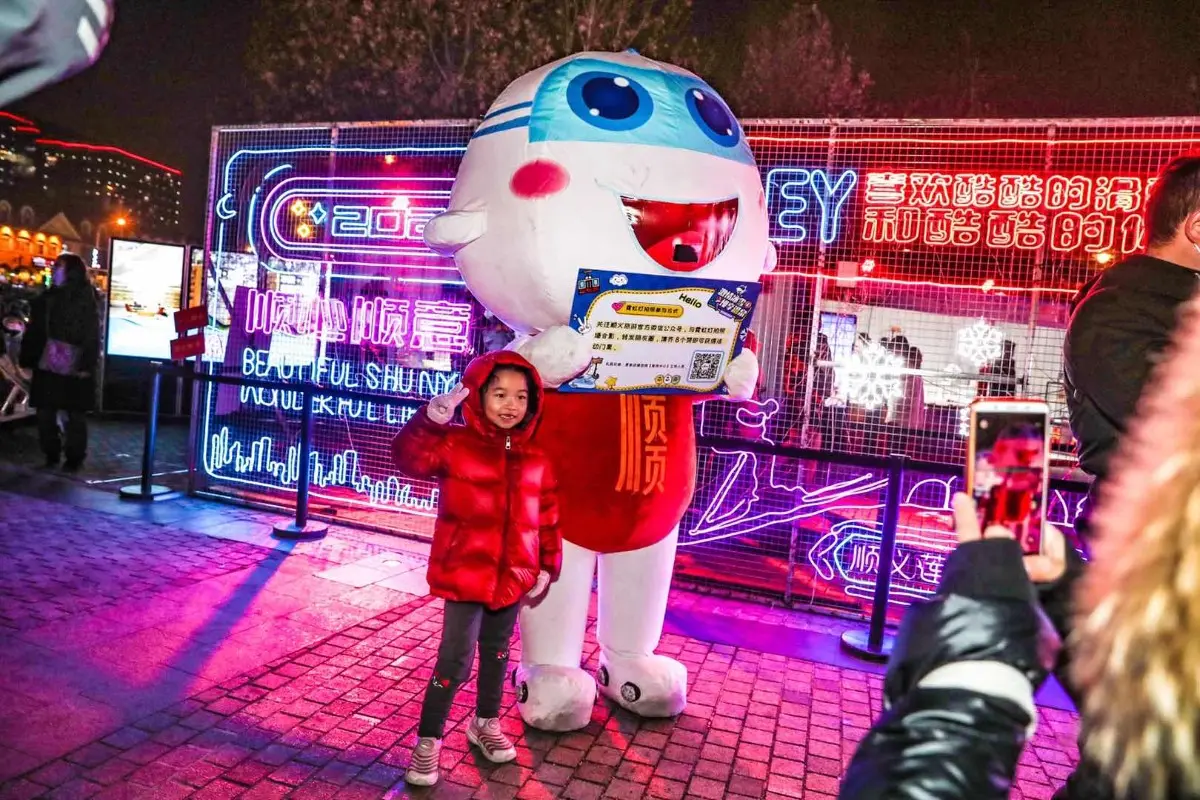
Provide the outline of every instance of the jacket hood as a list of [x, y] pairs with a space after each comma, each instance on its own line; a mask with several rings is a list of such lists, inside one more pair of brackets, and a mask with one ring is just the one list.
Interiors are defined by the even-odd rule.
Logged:
[[1200, 727], [1200, 571], [1200, 370], [1200, 297], [1183, 306], [1181, 321], [1165, 360], [1157, 368], [1122, 445], [1095, 515], [1094, 556], [1076, 594], [1077, 618], [1073, 676], [1085, 699], [1082, 711], [1087, 735], [1083, 748], [1124, 791], [1131, 789], [1145, 797], [1179, 797], [1200, 795], [1200, 762], [1194, 754]]
[[[471, 391], [463, 405], [463, 415], [466, 425], [474, 431], [486, 437], [511, 437], [514, 442], [523, 442], [531, 438], [540, 419], [543, 402], [543, 391], [540, 377], [536, 370], [525, 358], [513, 351], [501, 350], [482, 355], [472, 360], [464, 370], [461, 383]], [[530, 389], [528, 409], [525, 419], [516, 427], [506, 431], [487, 420], [483, 410], [484, 388], [492, 375], [498, 368], [515, 368], [525, 373]]]

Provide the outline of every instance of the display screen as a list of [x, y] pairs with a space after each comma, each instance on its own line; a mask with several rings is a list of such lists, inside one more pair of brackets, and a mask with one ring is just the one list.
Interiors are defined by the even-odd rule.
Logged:
[[170, 342], [176, 334], [172, 315], [180, 309], [185, 246], [113, 239], [110, 259], [110, 282], [108, 331], [106, 351], [108, 355], [165, 360], [170, 358]]
[[1020, 542], [1024, 552], [1032, 554], [1040, 551], [1042, 521], [1045, 498], [1047, 460], [1046, 443], [1047, 413], [1034, 411], [982, 411], [977, 409], [973, 415], [973, 448], [972, 493], [977, 503], [983, 526], [998, 525], [1011, 529]]

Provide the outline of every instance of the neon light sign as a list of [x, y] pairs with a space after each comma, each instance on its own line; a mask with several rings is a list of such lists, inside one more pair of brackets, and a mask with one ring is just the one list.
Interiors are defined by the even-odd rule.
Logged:
[[1003, 331], [989, 324], [986, 319], [978, 319], [970, 326], [959, 329], [956, 334], [957, 354], [971, 362], [977, 369], [1000, 356], [1002, 352]]
[[[865, 600], [873, 596], [877, 570], [887, 478], [868, 472], [815, 490], [804, 487], [799, 477], [802, 467], [801, 461], [743, 451], [713, 450], [715, 457], [731, 459], [706, 505], [678, 545], [689, 547], [747, 535], [770, 527], [832, 517], [838, 520], [811, 545], [804, 557], [819, 578], [840, 583], [847, 595]], [[894, 559], [890, 603], [900, 606], [934, 593], [945, 556], [955, 547], [950, 504], [960, 478], [927, 478], [912, 485], [903, 498]], [[1047, 520], [1061, 527], [1071, 527], [1085, 497], [1072, 502], [1059, 490], [1053, 492]], [[754, 427], [760, 427], [758, 417], [762, 416], [760, 441], [768, 441], [765, 435], [766, 422], [779, 408], [773, 401], [754, 403]], [[928, 520], [928, 526], [904, 524], [904, 516]], [[797, 498], [789, 505], [777, 505], [781, 494]], [[773, 509], [759, 505], [769, 495]]]
[[[358, 450], [347, 449], [328, 458], [314, 450], [309, 453], [312, 485], [321, 489], [344, 488], [364, 497], [374, 507], [392, 506], [415, 512], [435, 513], [437, 504], [438, 488], [423, 489], [418, 484], [402, 480], [394, 474], [377, 479], [361, 472]], [[239, 476], [269, 476], [274, 483], [260, 485], [276, 488], [294, 487], [299, 477], [299, 443], [286, 446], [282, 459], [276, 457], [274, 439], [267, 435], [250, 442], [231, 441], [233, 437], [228, 427], [222, 427], [210, 440], [206, 453], [206, 468], [210, 473], [229, 467]]]
[[312, 298], [290, 293], [250, 289], [242, 329], [248, 334], [259, 332], [266, 334], [315, 335], [325, 342], [348, 342], [357, 346], [366, 343], [387, 347], [455, 354], [469, 352], [471, 345], [471, 305], [464, 303], [355, 296], [348, 315], [345, 301], [335, 298]]
[[425, 222], [447, 209], [453, 178], [369, 178], [291, 177], [274, 186], [264, 200], [262, 218], [250, 222], [261, 226], [262, 240], [273, 254], [284, 259], [319, 260], [327, 254], [442, 260], [422, 241]]
[[354, 362], [333, 358], [317, 358], [305, 364], [272, 363], [269, 351], [246, 348], [242, 354], [242, 375], [262, 380], [275, 379], [282, 382], [297, 381], [310, 381], [319, 385], [347, 389], [363, 388], [371, 392], [381, 392], [413, 397], [432, 398], [450, 391], [459, 380], [459, 373], [452, 371], [413, 368], [400, 365], [370, 362], [360, 365]]
[[[810, 227], [814, 226], [822, 244], [832, 244], [838, 237], [844, 205], [858, 182], [858, 174], [853, 170], [844, 170], [834, 181], [824, 169], [778, 168], [768, 172], [766, 179], [766, 193], [771, 240], [783, 243], [802, 243], [810, 239]], [[810, 204], [810, 200], [815, 202], [815, 210]]]
[[415, 413], [420, 402], [417, 398], [429, 399], [449, 392], [459, 382], [459, 373], [369, 362], [363, 365], [338, 359], [318, 358], [308, 364], [271, 364], [269, 351], [246, 348], [242, 356], [242, 374], [260, 380], [274, 378], [281, 381], [279, 388], [239, 387], [239, 402], [262, 408], [278, 408], [284, 411], [299, 412], [303, 408], [302, 392], [287, 387], [287, 382], [310, 380], [315, 383], [350, 390], [363, 389], [373, 392], [379, 391], [409, 396], [393, 403], [381, 404], [354, 398], [338, 398], [317, 392], [311, 396], [311, 407], [314, 415], [382, 423], [393, 426], [406, 424]]
[[920, 243], [932, 247], [975, 247], [982, 244], [992, 249], [1038, 250], [1047, 245], [1060, 254], [1081, 250], [1089, 255], [1119, 248], [1122, 253], [1136, 252], [1144, 245], [1145, 225], [1140, 209], [1153, 181], [1131, 176], [1108, 176], [1011, 174], [886, 171], [865, 174], [862, 239], [869, 243], [906, 244]]

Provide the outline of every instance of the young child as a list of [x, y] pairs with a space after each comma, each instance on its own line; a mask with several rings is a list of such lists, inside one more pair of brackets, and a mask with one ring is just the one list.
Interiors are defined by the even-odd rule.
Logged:
[[[439, 481], [440, 498], [428, 569], [430, 593], [445, 600], [443, 633], [433, 676], [427, 687], [418, 731], [419, 741], [405, 777], [410, 784], [429, 787], [439, 780], [439, 758], [444, 725], [457, 687], [468, 678], [476, 643], [479, 648], [477, 716], [468, 724], [467, 738], [490, 761], [503, 764], [516, 758], [514, 746], [499, 726], [499, 714], [508, 661], [508, 650], [522, 597], [539, 597], [557, 576], [561, 563], [556, 486], [551, 466], [542, 451], [530, 442], [541, 410], [541, 380], [530, 364], [514, 352], [498, 351], [473, 360], [465, 370], [462, 383], [451, 392], [434, 399], [405, 425], [392, 443], [396, 466], [410, 477]], [[450, 425], [455, 410], [461, 403], [465, 425]]]

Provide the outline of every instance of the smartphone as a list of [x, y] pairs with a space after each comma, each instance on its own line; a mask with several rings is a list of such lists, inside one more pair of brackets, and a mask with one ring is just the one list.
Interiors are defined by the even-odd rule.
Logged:
[[1000, 525], [1012, 530], [1026, 555], [1039, 554], [1042, 547], [1042, 526], [1048, 493], [1050, 440], [1050, 422], [1049, 405], [1039, 401], [989, 398], [975, 401], [970, 407], [966, 473], [967, 485], [977, 505], [982, 527]]

